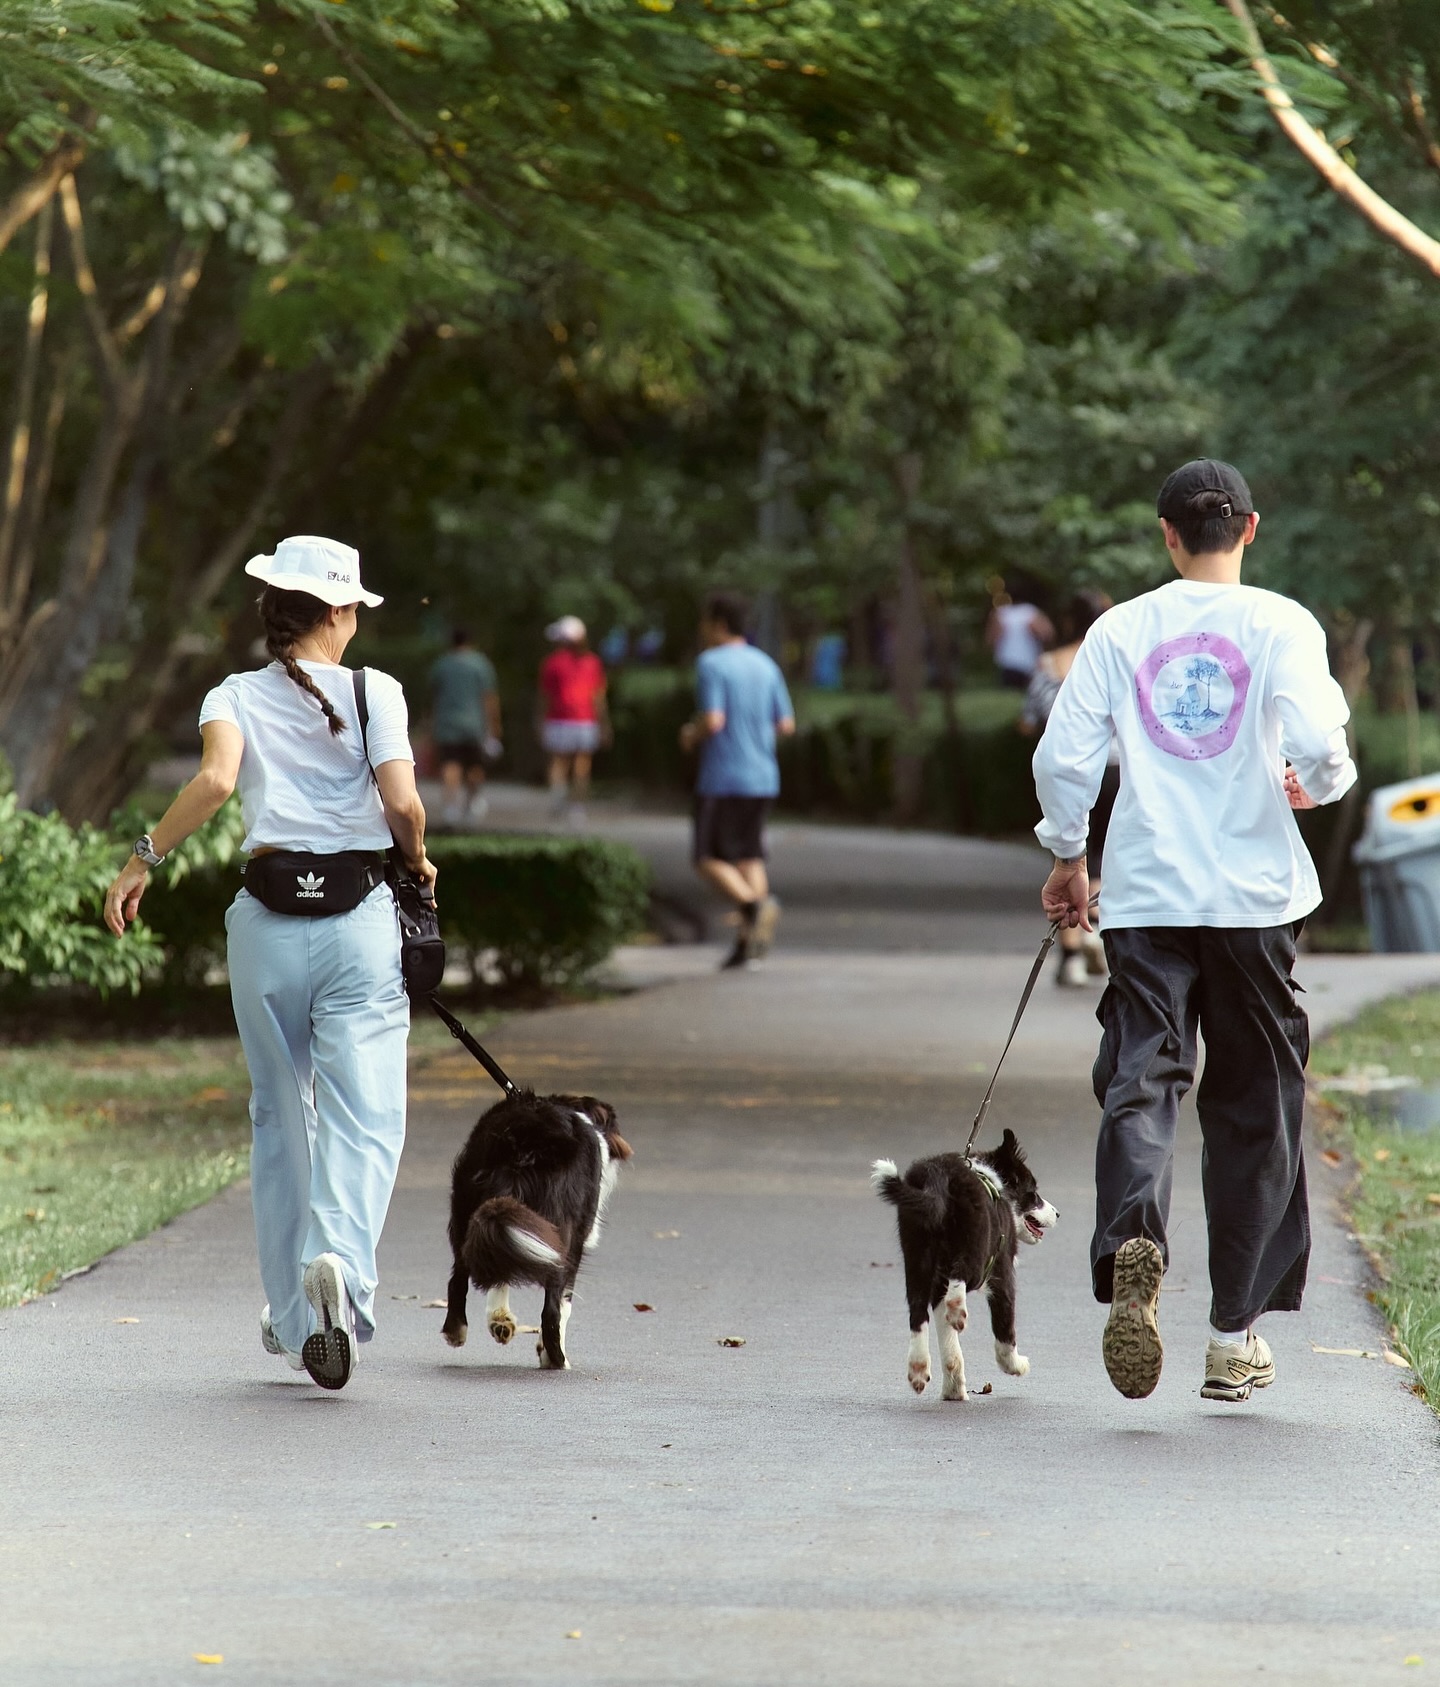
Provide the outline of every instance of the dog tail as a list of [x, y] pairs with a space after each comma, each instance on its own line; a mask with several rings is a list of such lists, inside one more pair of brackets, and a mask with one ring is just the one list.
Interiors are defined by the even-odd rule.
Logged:
[[895, 1161], [887, 1159], [878, 1159], [872, 1164], [871, 1185], [881, 1198], [902, 1211], [908, 1211], [923, 1217], [935, 1217], [939, 1206], [934, 1191], [916, 1188], [902, 1179]]
[[555, 1226], [514, 1197], [496, 1197], [481, 1203], [472, 1215], [463, 1247], [464, 1263], [477, 1287], [488, 1288], [505, 1283], [546, 1283], [564, 1262], [566, 1243]]

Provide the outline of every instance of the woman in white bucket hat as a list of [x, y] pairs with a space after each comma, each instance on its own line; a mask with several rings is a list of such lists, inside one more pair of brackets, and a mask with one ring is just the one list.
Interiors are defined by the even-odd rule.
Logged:
[[358, 552], [333, 540], [301, 535], [246, 563], [246, 573], [265, 583], [258, 605], [272, 662], [262, 670], [232, 675], [208, 694], [201, 709], [202, 766], [121, 870], [106, 899], [106, 922], [119, 937], [137, 912], [151, 867], [215, 813], [239, 783], [246, 831], [245, 883], [225, 916], [232, 1001], [252, 1083], [252, 1190], [262, 1280], [269, 1300], [259, 1323], [264, 1347], [330, 1390], [345, 1386], [374, 1327], [376, 1248], [393, 1188], [405, 1132], [408, 1001], [402, 984], [394, 898], [382, 875], [383, 853], [394, 841], [410, 869], [433, 885], [401, 686], [387, 674], [363, 671], [369, 727], [362, 733], [355, 674], [340, 664], [356, 628], [357, 605], [383, 602], [361, 586]]

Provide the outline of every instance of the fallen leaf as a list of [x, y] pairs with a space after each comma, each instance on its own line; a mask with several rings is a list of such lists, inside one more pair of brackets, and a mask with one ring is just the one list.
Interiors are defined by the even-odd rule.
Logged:
[[1342, 1155], [1333, 1149], [1323, 1149], [1321, 1155], [1322, 1161], [1333, 1168], [1342, 1165]]
[[1440, 1192], [1430, 1192], [1426, 1194], [1425, 1201], [1429, 1204], [1435, 1206], [1440, 1207]]
[[540, 1326], [517, 1325], [516, 1330], [516, 1334], [541, 1334]]
[[448, 1302], [443, 1299], [435, 1299], [424, 1302], [423, 1305], [426, 1309], [448, 1309]]
[[879, 1262], [871, 1260], [870, 1264], [870, 1268], [875, 1269], [886, 1269], [893, 1268], [893, 1261]]
[[746, 1338], [735, 1336], [725, 1336], [716, 1339], [719, 1346], [730, 1348], [739, 1348], [746, 1345]]
[[567, 1631], [565, 1637], [568, 1640], [578, 1640], [582, 1638], [582, 1631], [577, 1630]]
[[24, 1210], [24, 1218], [33, 1223], [43, 1222], [47, 1216], [44, 1207], [33, 1207]]
[[979, 1395], [988, 1395], [993, 1393], [993, 1385], [988, 1381], [977, 1391]]
[[1317, 1344], [1311, 1342], [1312, 1352], [1325, 1355], [1357, 1357], [1371, 1359], [1380, 1356], [1372, 1351], [1363, 1349], [1330, 1347]]
[[1400, 1368], [1410, 1369], [1411, 1367], [1408, 1361], [1399, 1354], [1387, 1348], [1381, 1356], [1385, 1362]]
[[654, 1307], [647, 1303], [633, 1303], [634, 1309], [638, 1312], [646, 1313], [654, 1311]]
[[1382, 1163], [1388, 1160], [1391, 1156], [1390, 1150], [1383, 1148], [1379, 1148], [1373, 1151], [1373, 1160], [1377, 1163]]
[[192, 1103], [209, 1103], [223, 1101], [229, 1098], [230, 1093], [226, 1088], [219, 1086], [207, 1086], [196, 1093], [191, 1099]]
[[677, 1229], [654, 1231], [653, 1233], [654, 1239], [676, 1239], [681, 1236], [681, 1232]]
[[128, 1325], [138, 1325], [141, 1321], [136, 1317], [120, 1317], [115, 1320], [115, 1324]]
[[373, 1521], [366, 1523], [365, 1527], [369, 1530], [394, 1530], [398, 1525], [392, 1521]]
[[414, 1294], [392, 1294], [390, 1297], [392, 1301], [409, 1301], [418, 1300], [418, 1295]]
[[1423, 1664], [1423, 1658], [1417, 1654], [1410, 1654], [1403, 1661], [1405, 1666], [1419, 1666]]
[[221, 1665], [225, 1661], [222, 1654], [197, 1653], [192, 1654], [195, 1662], [202, 1665]]

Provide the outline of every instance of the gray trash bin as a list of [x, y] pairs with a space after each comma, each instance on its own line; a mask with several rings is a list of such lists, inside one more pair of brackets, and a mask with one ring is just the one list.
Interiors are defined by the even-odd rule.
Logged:
[[1364, 834], [1354, 847], [1353, 857], [1359, 867], [1363, 902], [1373, 950], [1383, 952], [1440, 952], [1440, 778], [1439, 774], [1377, 789], [1370, 795]]

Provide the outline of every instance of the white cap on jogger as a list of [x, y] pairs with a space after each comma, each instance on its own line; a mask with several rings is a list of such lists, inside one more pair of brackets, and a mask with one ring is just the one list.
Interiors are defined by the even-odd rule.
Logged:
[[382, 596], [365, 590], [360, 583], [360, 558], [357, 550], [340, 542], [317, 536], [293, 536], [281, 541], [274, 554], [253, 557], [245, 566], [245, 573], [279, 589], [304, 592], [328, 604], [340, 606], [358, 602], [375, 608], [385, 601]]

